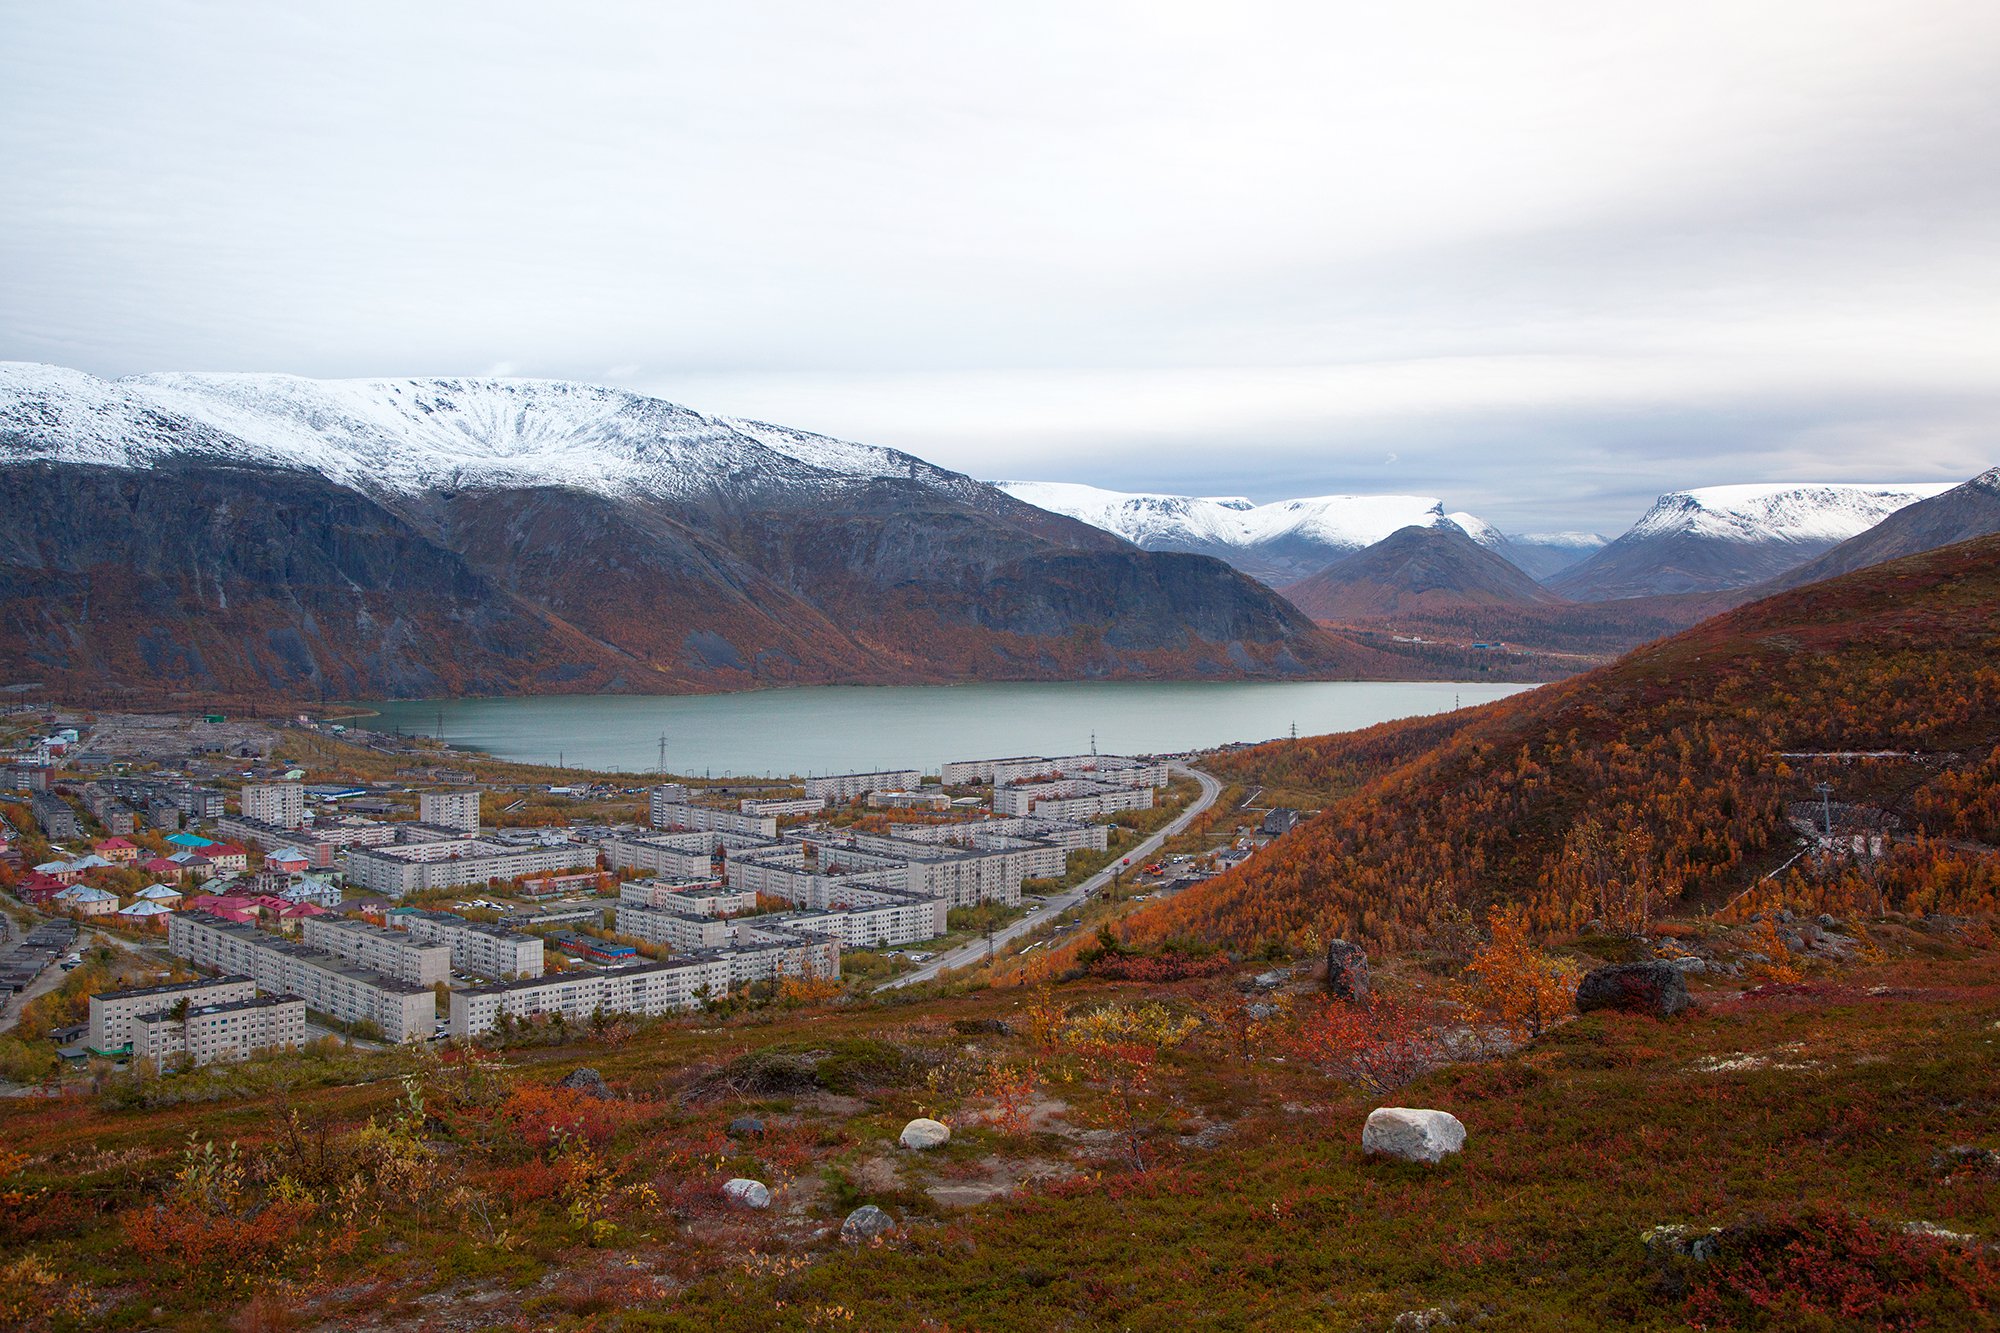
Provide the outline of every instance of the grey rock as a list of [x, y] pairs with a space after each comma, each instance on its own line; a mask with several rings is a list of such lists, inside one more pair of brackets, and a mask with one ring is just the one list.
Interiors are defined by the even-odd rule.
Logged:
[[1670, 1017], [1688, 1008], [1692, 1004], [1682, 972], [1668, 962], [1656, 961], [1603, 966], [1586, 975], [1577, 990], [1576, 1003], [1579, 1012], [1607, 1009], [1650, 1014], [1662, 1018]]
[[765, 1124], [759, 1117], [746, 1115], [731, 1120], [727, 1127], [727, 1133], [733, 1137], [762, 1137], [765, 1132]]
[[1363, 948], [1348, 941], [1336, 939], [1330, 942], [1327, 949], [1326, 990], [1337, 998], [1354, 1003], [1365, 1003], [1369, 995], [1369, 967], [1367, 954]]
[[611, 1100], [614, 1094], [598, 1071], [589, 1067], [579, 1067], [563, 1077], [556, 1085], [557, 1087], [601, 1100]]
[[1275, 969], [1257, 975], [1252, 981], [1255, 988], [1261, 990], [1272, 990], [1284, 984], [1289, 978], [1289, 971], [1285, 969]]
[[1931, 1171], [1943, 1175], [1970, 1173], [2000, 1180], [2000, 1152], [1973, 1145], [1953, 1145], [1938, 1150], [1932, 1156], [1929, 1163]]
[[1391, 1333], [1423, 1333], [1427, 1330], [1456, 1326], [1457, 1321], [1447, 1309], [1439, 1307], [1432, 1307], [1427, 1309], [1406, 1311], [1398, 1314], [1390, 1325]]
[[1706, 972], [1709, 966], [1706, 960], [1691, 955], [1679, 956], [1665, 960], [1668, 964], [1684, 974], [1697, 974]]
[[1824, 929], [1838, 929], [1840, 925], [1839, 919], [1829, 913], [1823, 913], [1817, 919], [1817, 924]]
[[862, 1244], [893, 1231], [896, 1224], [891, 1215], [875, 1205], [870, 1204], [860, 1206], [851, 1212], [843, 1222], [840, 1229], [840, 1239], [849, 1244]]
[[761, 1182], [746, 1178], [733, 1178], [723, 1185], [722, 1192], [733, 1204], [750, 1209], [759, 1210], [768, 1208], [773, 1200], [768, 1187]]
[[926, 1118], [916, 1118], [907, 1123], [899, 1138], [902, 1148], [922, 1151], [942, 1147], [950, 1141], [951, 1133], [950, 1128], [937, 1120]]
[[1462, 1150], [1466, 1137], [1464, 1125], [1449, 1113], [1432, 1109], [1388, 1107], [1372, 1110], [1365, 1124], [1362, 1138], [1363, 1152], [1394, 1157], [1401, 1160], [1434, 1164]]
[[1253, 1021], [1263, 1021], [1276, 1016], [1281, 1011], [1277, 1005], [1263, 1002], [1253, 1002], [1246, 1006], [1246, 1013]]
[[1640, 1241], [1649, 1261], [1663, 1267], [1678, 1261], [1705, 1263], [1713, 1259], [1719, 1251], [1721, 1228], [1698, 1228], [1682, 1224], [1667, 1224], [1653, 1227], [1641, 1234]]
[[1781, 909], [1777, 911], [1776, 918], [1780, 924], [1792, 924], [1796, 918], [1794, 913], [1789, 909]]

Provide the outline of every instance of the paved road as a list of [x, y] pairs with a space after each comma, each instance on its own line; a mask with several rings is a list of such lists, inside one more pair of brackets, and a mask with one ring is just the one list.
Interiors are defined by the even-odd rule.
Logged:
[[1140, 866], [1170, 837], [1182, 832], [1195, 818], [1210, 807], [1221, 793], [1222, 783], [1204, 772], [1176, 764], [1175, 770], [1193, 776], [1202, 788], [1196, 800], [1170, 823], [1081, 885], [1049, 899], [1025, 916], [996, 932], [990, 944], [984, 936], [933, 958], [918, 968], [876, 987], [880, 991], [931, 980], [948, 970], [968, 966], [986, 957], [990, 948], [994, 951], [1071, 910], [1107, 886], [1126, 860]]

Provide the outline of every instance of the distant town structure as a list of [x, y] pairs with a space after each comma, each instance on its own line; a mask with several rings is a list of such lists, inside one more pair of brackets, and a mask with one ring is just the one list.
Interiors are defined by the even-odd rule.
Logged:
[[441, 792], [425, 792], [419, 794], [419, 819], [425, 823], [470, 834], [477, 834], [481, 828], [480, 795], [478, 789], [461, 789]]
[[804, 785], [805, 796], [838, 803], [843, 803], [876, 791], [907, 791], [920, 786], [922, 774], [914, 769], [865, 773], [858, 773], [806, 778]]
[[246, 818], [289, 831], [303, 828], [305, 812], [305, 793], [302, 784], [294, 782], [245, 784], [239, 795], [239, 811]]

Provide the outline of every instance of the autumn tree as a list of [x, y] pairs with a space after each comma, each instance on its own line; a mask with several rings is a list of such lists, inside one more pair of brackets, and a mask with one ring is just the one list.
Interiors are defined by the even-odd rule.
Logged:
[[1532, 944], [1525, 913], [1517, 906], [1495, 912], [1489, 921], [1490, 941], [1477, 950], [1465, 970], [1467, 980], [1460, 997], [1461, 1006], [1471, 1021], [1502, 1025], [1522, 1038], [1534, 1038], [1572, 1010], [1581, 970], [1573, 961], [1548, 954]]

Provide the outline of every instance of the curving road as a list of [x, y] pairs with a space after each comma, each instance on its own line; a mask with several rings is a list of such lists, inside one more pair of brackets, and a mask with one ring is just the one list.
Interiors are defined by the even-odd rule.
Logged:
[[880, 991], [932, 980], [946, 971], [974, 964], [1011, 941], [1034, 930], [1075, 907], [1104, 888], [1127, 861], [1141, 866], [1167, 839], [1181, 832], [1199, 815], [1212, 806], [1222, 791], [1222, 783], [1204, 772], [1176, 763], [1173, 768], [1194, 777], [1202, 788], [1197, 798], [1175, 819], [1082, 884], [1049, 899], [1028, 914], [995, 933], [990, 943], [985, 936], [932, 958], [914, 971], [901, 975], [875, 988]]

